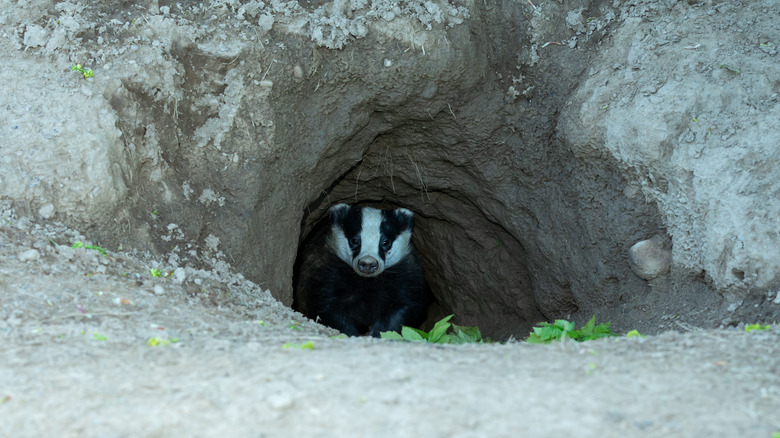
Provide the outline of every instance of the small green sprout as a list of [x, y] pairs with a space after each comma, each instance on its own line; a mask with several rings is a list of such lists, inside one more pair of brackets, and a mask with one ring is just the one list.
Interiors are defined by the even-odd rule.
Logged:
[[74, 71], [76, 71], [82, 73], [83, 77], [86, 79], [94, 76], [92, 69], [82, 67], [81, 64], [78, 64], [74, 66], [69, 67]]
[[303, 329], [301, 325], [298, 323], [294, 321], [290, 321], [288, 325], [288, 328], [293, 330], [297, 330], [299, 331]]
[[626, 335], [628, 337], [645, 337], [645, 335], [640, 334], [637, 329], [629, 331]]
[[153, 337], [148, 339], [147, 344], [149, 347], [164, 346], [172, 343], [176, 343], [180, 341], [180, 339], [178, 338], [165, 339], [157, 337]]
[[159, 270], [155, 268], [151, 268], [150, 271], [151, 276], [156, 278], [159, 277], [163, 277], [163, 274]]
[[108, 339], [105, 335], [101, 335], [96, 332], [93, 332], [93, 339], [96, 340], [101, 341], [105, 341]]
[[81, 242], [80, 241], [76, 241], [72, 246], [72, 248], [83, 248], [95, 250], [99, 251], [99, 252], [105, 256], [107, 256], [107, 251], [103, 248], [99, 246], [93, 245], [85, 245]]
[[756, 323], [758, 324], [750, 324], [745, 326], [745, 331], [748, 333], [755, 331], [768, 331], [772, 328], [771, 327], [770, 325], [764, 325], [760, 324]]
[[309, 341], [301, 344], [291, 343], [287, 343], [283, 344], [283, 348], [286, 349], [295, 349], [312, 350], [316, 347], [315, 346], [313, 341]]

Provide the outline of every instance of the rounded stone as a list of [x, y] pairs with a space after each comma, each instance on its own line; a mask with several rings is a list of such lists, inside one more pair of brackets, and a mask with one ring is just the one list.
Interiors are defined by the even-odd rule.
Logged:
[[174, 270], [173, 275], [173, 282], [176, 284], [183, 284], [187, 277], [186, 270], [183, 268], [179, 267]]
[[19, 254], [19, 259], [26, 262], [28, 261], [32, 261], [40, 259], [40, 255], [41, 256], [39, 251], [35, 249], [29, 249]]
[[39, 208], [38, 212], [40, 217], [47, 220], [52, 218], [53, 217], [54, 217], [55, 212], [55, 208], [53, 204], [49, 203], [46, 204]]
[[664, 240], [661, 236], [655, 236], [652, 238], [638, 242], [629, 249], [628, 259], [631, 270], [642, 279], [649, 280], [656, 278], [669, 272], [671, 265], [671, 250], [666, 247]]

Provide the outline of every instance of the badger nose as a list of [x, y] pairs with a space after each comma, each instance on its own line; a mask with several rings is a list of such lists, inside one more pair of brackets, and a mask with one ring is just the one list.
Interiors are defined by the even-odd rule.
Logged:
[[378, 269], [379, 265], [378, 261], [373, 257], [369, 256], [365, 256], [358, 260], [357, 266], [359, 271], [364, 274], [371, 274], [375, 273]]

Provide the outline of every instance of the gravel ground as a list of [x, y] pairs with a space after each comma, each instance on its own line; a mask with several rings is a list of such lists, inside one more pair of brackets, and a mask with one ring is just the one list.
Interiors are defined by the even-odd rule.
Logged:
[[[177, 436], [440, 436], [445, 437], [570, 435], [577, 436], [738, 436], [769, 437], [780, 430], [780, 338], [777, 331], [747, 333], [739, 329], [669, 332], [642, 338], [615, 338], [578, 344], [534, 345], [513, 341], [502, 344], [447, 346], [392, 342], [366, 338], [341, 338], [276, 302], [269, 293], [234, 273], [177, 267], [144, 255], [71, 247], [76, 241], [89, 245], [89, 238], [60, 225], [35, 223], [6, 209], [0, 231], [0, 334], [3, 346], [0, 358], [0, 436], [73, 436], [96, 437]], [[313, 342], [313, 350], [286, 345]], [[151, 277], [150, 268], [158, 269], [163, 277]]]

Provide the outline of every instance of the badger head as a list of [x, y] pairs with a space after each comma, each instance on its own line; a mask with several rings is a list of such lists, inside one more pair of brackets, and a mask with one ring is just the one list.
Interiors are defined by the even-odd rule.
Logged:
[[383, 210], [367, 207], [354, 207], [344, 204], [338, 204], [330, 208], [331, 228], [328, 244], [337, 256], [352, 267], [357, 274], [364, 277], [375, 277], [407, 256], [411, 252], [410, 242], [413, 223], [413, 213], [407, 209]]

